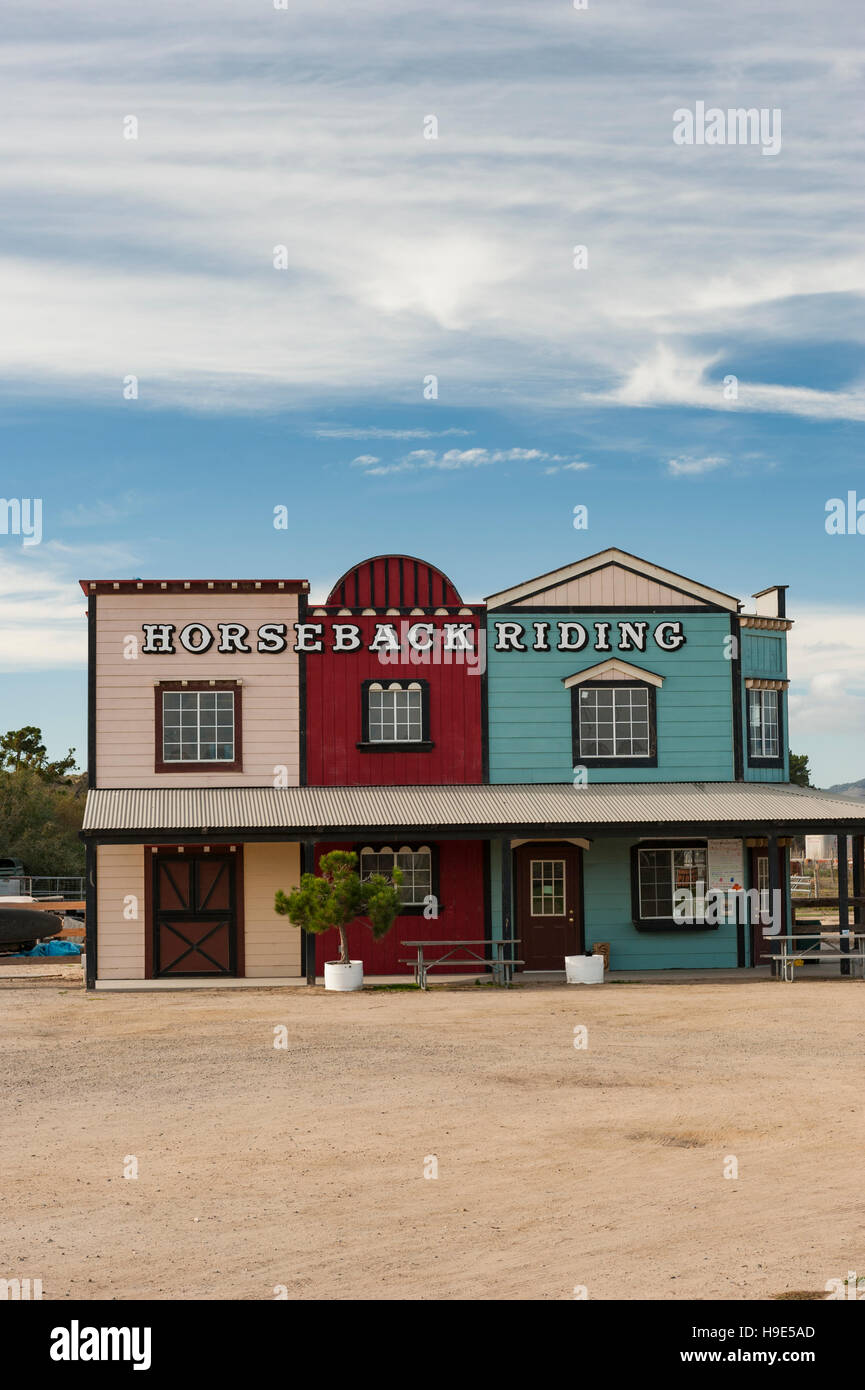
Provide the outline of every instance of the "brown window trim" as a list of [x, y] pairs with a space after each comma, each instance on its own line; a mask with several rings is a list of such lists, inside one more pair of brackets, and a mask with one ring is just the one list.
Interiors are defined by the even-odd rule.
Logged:
[[[155, 756], [154, 769], [155, 773], [235, 772], [242, 771], [242, 682], [235, 680], [175, 680], [158, 682], [155, 686]], [[163, 693], [169, 691], [192, 692], [229, 690], [234, 693], [234, 761], [220, 760], [187, 762], [179, 761], [163, 761]]]

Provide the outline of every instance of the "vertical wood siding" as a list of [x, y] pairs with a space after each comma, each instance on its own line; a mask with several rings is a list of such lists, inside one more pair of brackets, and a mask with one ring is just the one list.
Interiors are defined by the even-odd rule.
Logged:
[[[310, 785], [386, 785], [479, 783], [482, 779], [481, 726], [482, 679], [477, 665], [405, 661], [384, 663], [365, 647], [374, 638], [376, 622], [392, 622], [401, 636], [401, 622], [424, 621], [470, 623], [476, 632], [482, 622], [477, 615], [401, 618], [381, 612], [374, 616], [324, 616], [311, 612], [308, 621], [324, 624], [325, 650], [306, 658], [307, 721], [307, 780]], [[430, 683], [430, 738], [435, 747], [425, 752], [368, 752], [356, 748], [362, 737], [362, 682], [367, 681], [421, 680]], [[335, 652], [330, 649], [332, 624], [353, 622], [360, 628], [363, 645], [355, 652]]]
[[[366, 975], [411, 975], [411, 967], [400, 963], [400, 957], [416, 957], [416, 949], [406, 949], [402, 943], [406, 940], [432, 941], [457, 939], [484, 940], [484, 897], [483, 848], [481, 842], [469, 841], [438, 842], [440, 915], [436, 920], [413, 914], [397, 917], [388, 935], [376, 942], [368, 927], [360, 923], [349, 927], [349, 941], [352, 958], [363, 960]], [[322, 974], [324, 962], [338, 958], [339, 934], [334, 930], [317, 937], [317, 973]], [[316, 846], [316, 866], [321, 855], [335, 849], [355, 850], [357, 845], [347, 842], [330, 842]], [[446, 973], [476, 973], [482, 967], [473, 965], [462, 966], [440, 967]], [[403, 840], [390, 842], [391, 848], [398, 849]]]

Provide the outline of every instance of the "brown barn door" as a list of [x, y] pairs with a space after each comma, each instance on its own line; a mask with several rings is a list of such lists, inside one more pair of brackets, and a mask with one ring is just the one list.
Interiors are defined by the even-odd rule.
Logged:
[[582, 939], [580, 868], [580, 850], [569, 844], [531, 845], [519, 846], [516, 852], [517, 914], [518, 957], [524, 961], [526, 970], [564, 970], [564, 956], [579, 953]]
[[235, 976], [237, 968], [237, 934], [235, 856], [185, 854], [179, 855], [160, 855], [154, 857], [153, 926], [154, 935], [153, 976], [196, 975]]

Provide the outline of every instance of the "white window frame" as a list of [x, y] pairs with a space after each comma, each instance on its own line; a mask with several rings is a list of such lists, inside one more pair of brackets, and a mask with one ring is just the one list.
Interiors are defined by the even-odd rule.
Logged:
[[[162, 690], [162, 738], [161, 761], [169, 765], [194, 763], [211, 764], [234, 763], [236, 756], [236, 711], [234, 691], [216, 690]], [[213, 700], [213, 736], [202, 736], [202, 700]], [[228, 742], [228, 735], [219, 735], [220, 724], [225, 731], [230, 724], [230, 752], [224, 755], [219, 752], [220, 745]], [[201, 756], [202, 745], [213, 744], [216, 750], [215, 757]], [[183, 751], [192, 742], [195, 747], [195, 757], [185, 756]], [[167, 717], [176, 711], [180, 717], [178, 724], [170, 724]], [[177, 746], [177, 756], [171, 756], [168, 750], [170, 745]], [[173, 729], [177, 729], [179, 738], [170, 738]], [[185, 720], [184, 715], [194, 714], [194, 720]]]
[[[393, 682], [388, 685], [377, 682], [369, 685], [366, 692], [367, 706], [366, 715], [369, 743], [383, 744], [424, 742], [424, 693], [422, 685], [417, 682]], [[404, 716], [399, 713], [400, 696], [406, 696]], [[379, 708], [374, 715], [373, 696], [381, 697]], [[391, 710], [385, 708], [385, 696], [393, 696]], [[400, 727], [405, 729], [406, 733], [399, 733]]]
[[[566, 863], [565, 859], [555, 859], [544, 857], [530, 860], [530, 880], [529, 884], [530, 916], [535, 919], [540, 920], [565, 916], [567, 912], [567, 886]], [[534, 903], [534, 871], [535, 865], [550, 865], [556, 867], [561, 866], [561, 890], [562, 908], [561, 912], [535, 912]], [[551, 879], [553, 892], [550, 896], [550, 901], [555, 902], [555, 878]], [[540, 894], [542, 908], [545, 903], [544, 895]], [[541, 887], [545, 883], [542, 876]]]
[[[780, 755], [780, 691], [776, 689], [748, 688], [748, 722], [749, 758], [778, 759]], [[768, 722], [765, 717], [765, 709], [767, 702], [773, 710], [773, 719]], [[768, 745], [767, 729], [774, 735], [774, 749]], [[754, 720], [755, 711], [759, 712], [758, 720]]]
[[[619, 759], [627, 761], [652, 757], [653, 740], [652, 715], [652, 700], [647, 686], [633, 683], [618, 685], [596, 685], [588, 682], [578, 688], [577, 697], [580, 702], [579, 727], [579, 753], [581, 759]], [[590, 752], [585, 745], [589, 741], [584, 731], [584, 702], [588, 705], [590, 695], [595, 697], [594, 711], [597, 716], [597, 696], [611, 695], [611, 740], [613, 752], [600, 752], [597, 745], [602, 741], [597, 733], [598, 721], [596, 716], [594, 737], [595, 751]], [[629, 696], [627, 707], [628, 721], [627, 751], [618, 748], [619, 738], [617, 731], [617, 696]], [[636, 723], [646, 726], [645, 751], [635, 752], [633, 746], [635, 739], [633, 731]], [[638, 694], [645, 703], [645, 719], [634, 721], [634, 694]]]

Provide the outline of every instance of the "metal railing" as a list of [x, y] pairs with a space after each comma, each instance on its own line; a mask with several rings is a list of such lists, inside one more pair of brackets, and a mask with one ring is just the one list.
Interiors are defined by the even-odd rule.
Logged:
[[0, 898], [11, 895], [29, 896], [38, 900], [79, 901], [84, 898], [84, 888], [85, 880], [83, 876], [39, 876], [21, 875], [16, 877], [0, 878]]

